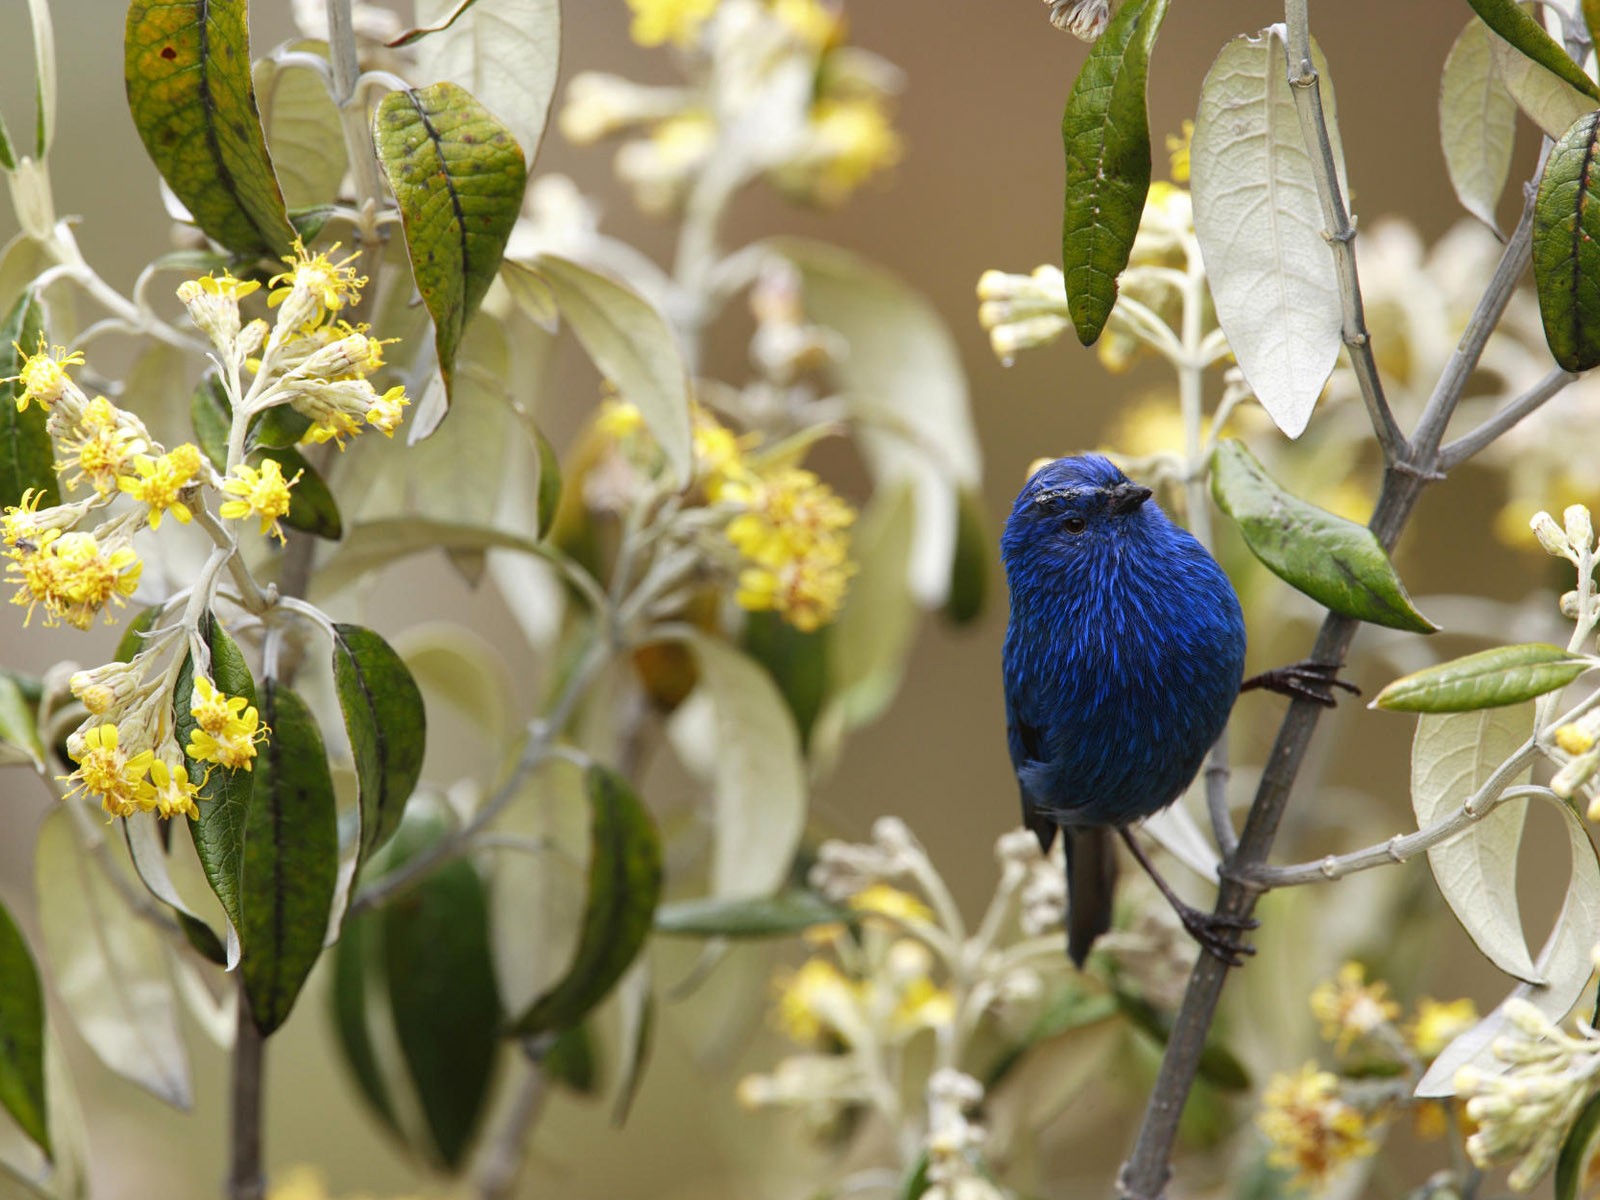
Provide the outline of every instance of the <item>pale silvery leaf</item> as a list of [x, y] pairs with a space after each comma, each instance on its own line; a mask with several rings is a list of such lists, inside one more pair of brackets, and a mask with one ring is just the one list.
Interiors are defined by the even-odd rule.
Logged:
[[53, 141], [58, 106], [57, 65], [53, 27], [48, 0], [27, 0], [32, 29], [35, 64], [35, 93], [38, 112], [37, 139], [24, 150], [28, 156], [43, 160]]
[[618, 1063], [612, 1100], [613, 1125], [621, 1125], [632, 1105], [649, 1056], [654, 1018], [653, 977], [648, 954], [640, 954], [618, 983], [615, 991], [618, 1013]]
[[[1310, 155], [1301, 133], [1281, 35], [1276, 26], [1256, 36], [1234, 39], [1218, 55], [1202, 87], [1191, 150], [1194, 221], [1219, 322], [1253, 392], [1278, 426], [1291, 438], [1301, 435], [1342, 347], [1342, 311], [1332, 252], [1324, 236], [1324, 222]], [[1341, 181], [1343, 172], [1329, 73], [1313, 51]]]
[[[426, 441], [403, 448], [385, 438], [384, 455], [404, 454], [392, 463], [406, 481], [404, 510], [467, 525], [490, 525], [498, 504], [501, 484], [506, 467], [508, 440], [521, 434], [506, 399], [508, 352], [505, 335], [497, 321], [481, 320], [470, 325], [455, 365], [449, 416]], [[443, 387], [437, 376], [429, 390]]]
[[[1544, 986], [1521, 983], [1506, 998], [1527, 1000], [1554, 1022], [1561, 1021], [1583, 995], [1594, 970], [1592, 950], [1600, 936], [1600, 865], [1582, 819], [1567, 804], [1552, 801], [1564, 817], [1571, 848], [1572, 874], [1562, 909], [1536, 963], [1537, 974], [1548, 981]], [[1443, 1097], [1455, 1094], [1454, 1079], [1459, 1070], [1470, 1063], [1485, 1074], [1503, 1074], [1510, 1066], [1493, 1054], [1493, 1044], [1507, 1024], [1505, 1000], [1492, 1013], [1448, 1045], [1418, 1083], [1415, 1094], [1421, 1097]]]
[[911, 590], [922, 607], [938, 607], [947, 597], [956, 539], [959, 489], [979, 485], [981, 466], [965, 375], [951, 334], [927, 299], [886, 270], [836, 247], [786, 237], [772, 243], [774, 249], [801, 269], [804, 279], [804, 302], [809, 318], [843, 336], [850, 350], [835, 370], [858, 430], [857, 443], [879, 489], [909, 480], [915, 491], [916, 536], [907, 569]]
[[511, 1013], [524, 1011], [564, 977], [576, 951], [587, 900], [590, 820], [582, 769], [564, 761], [552, 761], [542, 768], [494, 823], [496, 849], [489, 877], [490, 932], [495, 972], [504, 1010]]
[[1595, 103], [1571, 85], [1521, 53], [1498, 36], [1490, 36], [1491, 56], [1507, 91], [1530, 120], [1552, 139], [1559, 139], [1573, 122], [1594, 110]]
[[637, 407], [666, 458], [674, 482], [687, 483], [693, 468], [687, 368], [669, 326], [660, 313], [630, 287], [560, 256], [541, 253], [533, 264], [550, 288], [565, 320], [601, 372], [615, 384], [623, 398]]
[[395, 636], [391, 642], [427, 698], [447, 702], [484, 738], [486, 745], [499, 755], [509, 745], [516, 723], [516, 705], [510, 676], [503, 654], [478, 633], [455, 623], [438, 621], [412, 627]]
[[[534, 555], [505, 550], [489, 550], [487, 557], [489, 574], [530, 647], [541, 654], [550, 649], [561, 628], [566, 600], [560, 576], [553, 566]], [[502, 527], [529, 527], [536, 523], [539, 482], [539, 455], [519, 436], [508, 449], [509, 462], [496, 521]]]
[[[1213, 883], [1219, 880], [1220, 857], [1212, 843], [1189, 810], [1187, 794], [1175, 803], [1146, 819], [1141, 827], [1166, 850], [1197, 875]], [[1200, 789], [1191, 789], [1190, 794], [1203, 788], [1203, 775]]]
[[[447, 28], [417, 41], [418, 78], [427, 83], [446, 81], [458, 84], [499, 118], [514, 134], [531, 171], [539, 149], [554, 94], [560, 59], [561, 29], [559, 0], [478, 0]], [[440, 24], [460, 7], [460, 0], [415, 0], [416, 25], [422, 27]]]
[[[292, 210], [329, 203], [335, 199], [349, 162], [338, 110], [320, 73], [307, 67], [284, 67], [271, 56], [258, 60], [254, 68], [254, 85], [264, 133], [286, 205]], [[319, 54], [320, 47], [313, 43], [292, 47], [302, 53]]]
[[[684, 727], [674, 717], [674, 746], [685, 743], [685, 761], [690, 770], [710, 779], [715, 811], [710, 893], [718, 897], [764, 896], [775, 890], [786, 878], [803, 831], [807, 797], [805, 769], [794, 719], [769, 675], [760, 666], [719, 639], [695, 634], [686, 636], [700, 667], [699, 705], [689, 704]], [[702, 737], [683, 737], [699, 714]]]
[[[206, 921], [183, 896], [171, 877], [166, 849], [161, 842], [157, 817], [151, 812], [141, 812], [123, 820], [123, 829], [132, 864], [140, 879], [153, 895], [173, 908], [198, 921]], [[226, 970], [231, 971], [238, 965], [240, 947], [236, 937], [226, 940], [227, 957]]]
[[[1539, 981], [1525, 941], [1516, 887], [1517, 857], [1527, 810], [1527, 800], [1511, 800], [1455, 837], [1427, 851], [1437, 885], [1459, 921], [1484, 954], [1501, 970], [1524, 981]], [[1411, 778], [1412, 805], [1420, 828], [1449, 815], [1472, 795], [1524, 742], [1533, 728], [1532, 705], [1523, 704], [1471, 712], [1421, 716], [1412, 747]]]
[[187, 1053], [177, 1022], [178, 1005], [167, 972], [162, 936], [132, 911], [121, 893], [103, 875], [80, 846], [68, 812], [60, 808], [48, 816], [40, 830], [35, 865], [38, 906], [45, 951], [59, 998], [88, 1044], [109, 1068], [178, 1108], [188, 1109], [192, 1099]]
[[1472, 18], [1458, 36], [1446, 60], [1440, 84], [1439, 109], [1441, 143], [1451, 184], [1463, 206], [1492, 229], [1498, 228], [1494, 210], [1508, 178], [1514, 140], [1517, 105], [1499, 75], [1490, 43], [1500, 41], [1479, 18]]

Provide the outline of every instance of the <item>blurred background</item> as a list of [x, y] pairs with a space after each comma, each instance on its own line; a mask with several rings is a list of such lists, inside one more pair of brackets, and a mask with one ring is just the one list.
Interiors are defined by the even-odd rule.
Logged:
[[[976, 322], [975, 280], [988, 267], [1020, 272], [1058, 260], [1061, 180], [1060, 109], [1087, 47], [1050, 26], [1039, 0], [856, 0], [848, 5], [852, 41], [887, 57], [907, 72], [896, 123], [906, 142], [903, 162], [836, 212], [805, 212], [760, 186], [741, 198], [725, 231], [726, 245], [778, 231], [819, 236], [885, 265], [930, 297], [960, 343], [986, 466], [985, 509], [992, 539], [1031, 459], [1104, 445], [1120, 409], [1169, 381], [1153, 364], [1113, 377], [1070, 336], [1002, 368]], [[879, 814], [900, 814], [915, 828], [973, 916], [994, 886], [993, 840], [1016, 822], [1014, 786], [1005, 753], [998, 662], [1006, 602], [996, 559], [984, 617], [966, 630], [926, 624], [903, 693], [885, 718], [850, 744], [839, 769], [813, 798], [817, 828], [859, 839]], [[773, 1154], [808, 1158], [777, 1116], [740, 1112], [731, 1095], [739, 1073], [776, 1057], [757, 1019], [743, 1057], [698, 1055], [697, 1030], [718, 1019], [715, 987], [663, 1019], [654, 1060], [626, 1132], [611, 1130], [604, 1106], [555, 1101], [539, 1127], [523, 1194], [587, 1200], [634, 1197], [697, 1200], [765, 1195], [751, 1174], [773, 1175]], [[1444, 175], [1435, 108], [1440, 66], [1469, 9], [1445, 0], [1347, 0], [1314, 7], [1314, 25], [1332, 68], [1355, 208], [1364, 230], [1384, 214], [1403, 214], [1430, 244], [1463, 216]], [[52, 167], [58, 211], [81, 215], [78, 236], [87, 257], [119, 289], [171, 239], [152, 169], [135, 134], [122, 96], [122, 6], [109, 0], [52, 0], [61, 62], [61, 117]], [[446, 1184], [421, 1177], [358, 1107], [334, 1060], [319, 977], [293, 1023], [269, 1045], [268, 1162], [322, 1164], [336, 1193], [444, 1192]], [[223, 1164], [225, 1061], [203, 1038], [193, 1037], [197, 1092], [194, 1113], [174, 1114], [102, 1069], [68, 1039], [88, 1115], [97, 1195], [110, 1198], [215, 1195]], [[1398, 555], [1412, 592], [1517, 596], [1547, 581], [1544, 564], [1498, 542], [1490, 526], [1503, 498], [1499, 476], [1467, 472], [1427, 497]], [[1283, 18], [1281, 8], [1260, 0], [1175, 3], [1156, 52], [1149, 92], [1154, 141], [1190, 117], [1203, 74], [1224, 40]], [[1327, 765], [1327, 789], [1296, 798], [1312, 806], [1356, 784], [1376, 798], [1394, 829], [1405, 827], [1408, 721], [1372, 713], [1350, 704], [1326, 733], [1361, 749]], [[1142, 1077], [1097, 1078], [1058, 1120], [1052, 1143], [1061, 1178], [1104, 1179], [1131, 1135]], [[570, 0], [565, 13], [563, 76], [594, 68], [649, 82], [672, 82], [671, 56], [632, 44], [624, 0]], [[604, 228], [660, 258], [670, 253], [672, 225], [641, 217], [612, 176], [610, 148], [572, 148], [551, 128], [537, 170], [566, 172], [603, 205]], [[383, 630], [463, 611], [491, 639], [510, 622], [494, 596], [469, 594], [440, 561], [392, 576]], [[49, 798], [24, 770], [0, 771], [0, 894], [26, 920], [31, 916], [30, 845]], [[1447, 916], [1413, 963], [1415, 983], [1440, 996], [1472, 992], [1486, 1009], [1502, 988]], [[22, 632], [21, 609], [0, 605], [0, 662], [34, 672], [63, 657], [100, 662], [112, 633]], [[1259, 763], [1275, 733], [1278, 703], [1251, 700], [1232, 727], [1235, 762]], [[594, 402], [593, 382], [567, 345], [556, 402], [579, 416]], [[29, 125], [29, 72], [13, 68], [0, 75], [0, 102], [13, 131]], [[251, 17], [258, 51], [292, 35], [287, 3], [257, 2]], [[0, 3], [0, 45], [21, 61], [29, 38], [23, 0]], [[1281, 644], [1252, 650], [1251, 672], [1300, 656], [1310, 644], [1307, 626]], [[706, 373], [738, 377], [746, 347], [734, 336], [712, 343]], [[1252, 1010], [1264, 1020], [1308, 1021], [1293, 996]], [[1354, 677], [1370, 695], [1387, 680], [1385, 667], [1358, 664]], [[1530, 924], [1540, 937], [1555, 897], [1529, 898]], [[1269, 950], [1243, 973], [1258, 980], [1280, 969]], [[1345, 905], [1357, 885], [1344, 885], [1306, 902]], [[1513, 180], [1526, 176], [1534, 140], [1524, 134]], [[16, 231], [10, 210], [0, 214], [0, 241]], [[1538, 855], [1555, 843], [1535, 836], [1523, 853]], [[1427, 869], [1416, 863], [1403, 873], [1420, 885]]]

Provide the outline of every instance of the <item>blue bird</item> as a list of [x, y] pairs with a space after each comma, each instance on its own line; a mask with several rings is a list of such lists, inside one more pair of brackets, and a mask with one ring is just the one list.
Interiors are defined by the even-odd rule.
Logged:
[[1183, 903], [1150, 864], [1127, 827], [1170, 805], [1185, 791], [1223, 730], [1240, 689], [1261, 686], [1330, 704], [1333, 666], [1300, 664], [1244, 681], [1245, 627], [1236, 591], [1212, 555], [1150, 500], [1152, 494], [1100, 455], [1056, 459], [1032, 475], [1015, 501], [1000, 543], [1012, 603], [1003, 656], [1008, 745], [1020, 790], [1024, 822], [1048, 853], [1058, 830], [1064, 840], [1069, 901], [1068, 954], [1081, 967], [1095, 939], [1109, 929], [1116, 865], [1113, 831], [1120, 835], [1201, 946], [1234, 966], [1250, 951], [1236, 936], [1255, 922], [1214, 916]]

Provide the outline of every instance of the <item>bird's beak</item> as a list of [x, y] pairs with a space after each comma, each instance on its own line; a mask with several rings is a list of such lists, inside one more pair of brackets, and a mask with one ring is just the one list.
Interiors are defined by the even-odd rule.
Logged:
[[1110, 489], [1108, 493], [1108, 508], [1114, 514], [1125, 514], [1136, 509], [1152, 496], [1152, 489], [1130, 482], [1123, 482]]

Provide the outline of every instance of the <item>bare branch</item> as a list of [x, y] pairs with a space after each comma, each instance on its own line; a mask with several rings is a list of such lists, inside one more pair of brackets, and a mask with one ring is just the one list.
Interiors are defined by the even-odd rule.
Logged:
[[1438, 464], [1440, 470], [1449, 471], [1480, 452], [1580, 377], [1557, 366], [1528, 391], [1509, 402], [1469, 433], [1445, 445], [1439, 453]]

